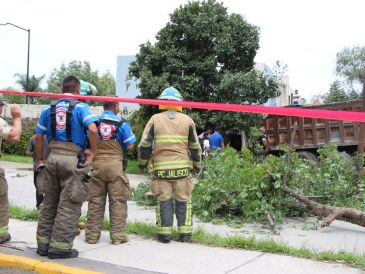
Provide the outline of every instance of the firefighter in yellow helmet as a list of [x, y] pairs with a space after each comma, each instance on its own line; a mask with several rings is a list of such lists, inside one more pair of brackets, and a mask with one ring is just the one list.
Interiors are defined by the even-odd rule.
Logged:
[[[194, 181], [191, 175], [191, 171], [200, 169], [201, 161], [200, 163], [201, 148], [199, 144], [194, 121], [187, 115], [181, 113], [182, 107], [161, 105], [159, 108], [164, 112], [152, 116], [145, 128], [138, 148], [139, 152], [139, 166], [143, 168], [148, 166], [149, 171], [153, 172], [154, 178], [151, 184], [151, 190], [157, 196], [158, 202], [156, 211], [158, 240], [164, 243], [169, 243], [172, 238], [172, 231], [174, 212], [176, 216], [180, 241], [185, 242], [190, 240], [192, 232], [192, 191], [194, 187]], [[177, 89], [170, 87], [162, 92], [158, 99], [167, 100], [182, 101], [182, 97]]]

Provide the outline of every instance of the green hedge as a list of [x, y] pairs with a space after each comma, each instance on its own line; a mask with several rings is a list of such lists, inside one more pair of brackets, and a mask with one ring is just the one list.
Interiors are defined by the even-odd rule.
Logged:
[[[16, 144], [12, 144], [4, 140], [3, 143], [2, 148], [2, 152], [7, 154], [18, 155], [24, 155], [27, 147], [27, 145], [30, 139], [34, 133], [34, 131], [37, 121], [37, 119], [27, 118], [23, 118], [22, 121], [22, 134], [20, 140], [20, 142]], [[12, 123], [11, 119], [6, 119], [9, 124], [13, 124]]]

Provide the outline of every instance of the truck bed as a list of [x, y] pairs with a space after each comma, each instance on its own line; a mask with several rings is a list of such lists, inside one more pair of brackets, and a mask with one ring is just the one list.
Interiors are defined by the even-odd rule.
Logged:
[[[289, 144], [291, 131], [296, 122], [298, 125], [298, 129], [295, 134], [293, 146], [297, 149], [307, 150], [316, 149], [326, 144], [333, 143], [346, 150], [346, 147], [357, 146], [360, 127], [360, 123], [349, 121], [343, 121], [320, 119], [301, 117], [280, 116], [274, 115], [270, 115], [264, 119], [264, 124], [268, 137], [270, 150], [273, 151], [280, 149], [277, 147], [282, 144]], [[311, 109], [323, 109], [332, 110], [355, 111], [360, 112], [362, 107], [362, 100], [354, 100], [340, 103], [305, 106], [302, 108]]]

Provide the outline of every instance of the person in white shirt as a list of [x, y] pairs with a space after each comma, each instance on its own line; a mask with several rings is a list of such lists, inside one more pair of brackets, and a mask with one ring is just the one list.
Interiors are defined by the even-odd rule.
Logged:
[[210, 148], [209, 137], [210, 139], [210, 134], [209, 132], [205, 132], [203, 136], [203, 157], [205, 157], [209, 155]]
[[295, 90], [295, 92], [292, 98], [292, 104], [293, 106], [297, 106], [300, 105], [300, 95], [298, 94], [298, 90]]

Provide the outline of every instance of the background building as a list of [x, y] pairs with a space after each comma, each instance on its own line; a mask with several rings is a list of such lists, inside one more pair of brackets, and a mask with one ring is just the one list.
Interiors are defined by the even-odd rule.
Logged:
[[[132, 55], [127, 55], [125, 56], [117, 56], [117, 61], [116, 84], [116, 93], [118, 97], [127, 98], [135, 98], [141, 93], [137, 87], [138, 81], [132, 80], [127, 80], [129, 64], [134, 61], [136, 57]], [[138, 109], [140, 105], [125, 103], [121, 103], [121, 106], [128, 109], [128, 111], [132, 111]]]
[[277, 61], [273, 69], [270, 68], [267, 64], [263, 63], [257, 63], [255, 64], [255, 68], [259, 71], [263, 72], [264, 74], [268, 76], [274, 77], [276, 78], [278, 82], [280, 95], [278, 97], [269, 99], [267, 103], [264, 105], [269, 106], [288, 106], [289, 104], [289, 98], [292, 93], [293, 93], [293, 89], [289, 87], [289, 76], [286, 74], [287, 70], [287, 65], [286, 65], [279, 61]]

